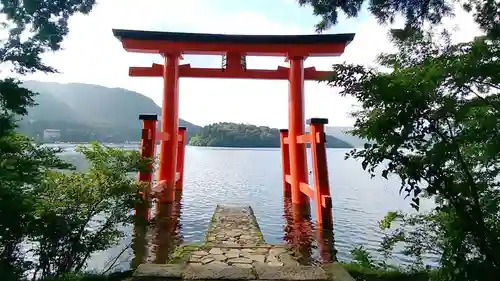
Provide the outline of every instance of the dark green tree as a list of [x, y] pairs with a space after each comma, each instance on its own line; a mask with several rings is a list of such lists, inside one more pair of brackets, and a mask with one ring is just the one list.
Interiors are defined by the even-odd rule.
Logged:
[[313, 6], [314, 14], [321, 17], [321, 21], [316, 26], [317, 31], [323, 31], [338, 23], [338, 17], [340, 13], [344, 13], [348, 17], [357, 17], [363, 8], [367, 8], [368, 11], [378, 19], [379, 23], [393, 23], [398, 15], [405, 19], [405, 30], [411, 32], [413, 30], [422, 28], [424, 24], [428, 23], [432, 25], [440, 23], [442, 19], [453, 15], [454, 7], [462, 7], [467, 11], [472, 13], [474, 18], [481, 28], [491, 36], [497, 37], [500, 36], [500, 10], [498, 7], [498, 1], [492, 0], [460, 0], [456, 1], [450, 0], [418, 0], [414, 1], [402, 0], [297, 0], [300, 5]]
[[[275, 128], [271, 128], [266, 126], [260, 126], [245, 124], [241, 124], [225, 122], [206, 125], [200, 131], [190, 138], [189, 145], [196, 146], [230, 147], [279, 147], [280, 143], [279, 134], [279, 130]], [[353, 148], [350, 144], [334, 137], [326, 135], [327, 147], [340, 148]]]
[[[492, 280], [500, 273], [500, 225], [497, 220], [500, 215], [500, 173], [500, 128], [498, 124], [500, 117], [500, 11], [497, 1], [484, 0], [456, 1], [362, 1], [299, 0], [300, 5], [311, 5], [322, 19], [316, 27], [320, 33], [338, 22], [338, 13], [344, 13], [349, 17], [357, 17], [364, 7], [382, 23], [392, 23], [398, 15], [405, 19], [405, 29], [391, 31], [398, 52], [394, 54], [382, 54], [378, 61], [385, 70], [347, 64], [334, 66], [335, 75], [328, 83], [332, 86], [341, 88], [342, 94], [355, 96], [361, 103], [363, 109], [355, 113], [356, 119], [354, 134], [375, 142], [366, 145], [364, 150], [353, 151], [346, 156], [362, 159], [362, 167], [375, 176], [377, 167], [381, 167], [383, 178], [395, 173], [401, 180], [401, 192], [411, 199], [412, 206], [418, 210], [421, 197], [435, 199], [436, 208], [426, 214], [410, 215], [391, 212], [381, 225], [386, 229], [396, 220], [401, 224], [387, 236], [382, 245], [386, 252], [399, 242], [406, 242], [405, 252], [418, 258], [427, 253], [440, 254], [441, 266], [436, 277], [440, 280]], [[443, 18], [452, 16], [455, 8], [462, 8], [471, 13], [486, 36], [461, 44], [452, 44], [448, 33], [440, 35], [433, 31]]]
[[396, 54], [384, 54], [378, 59], [382, 66], [392, 68], [390, 73], [355, 65], [334, 65], [336, 74], [328, 84], [342, 88], [342, 94], [355, 96], [362, 103], [362, 110], [355, 113], [356, 119], [354, 134], [375, 142], [360, 151], [353, 151], [347, 156], [362, 159], [362, 166], [375, 176], [377, 167], [384, 167], [381, 175], [387, 178], [388, 174], [396, 174], [401, 180], [401, 191], [412, 199], [412, 205], [418, 210], [420, 199], [423, 195], [435, 198], [437, 205], [434, 216], [440, 218], [440, 227], [445, 239], [441, 258], [442, 270], [441, 280], [486, 280], [490, 276], [496, 276], [500, 271], [500, 225], [497, 219], [500, 215], [500, 164], [500, 127], [497, 122], [500, 118], [500, 41], [479, 39], [472, 42], [454, 45], [447, 40], [436, 41], [431, 33], [414, 33], [410, 39], [394, 40], [399, 50]]
[[[10, 78], [0, 79], [0, 218], [0, 270], [3, 280], [17, 279], [29, 266], [22, 257], [20, 251], [20, 244], [29, 232], [30, 223], [34, 219], [32, 189], [40, 182], [45, 171], [52, 168], [68, 168], [67, 164], [62, 162], [56, 155], [57, 150], [40, 147], [21, 135], [15, 134], [15, 121], [21, 116], [26, 114], [26, 108], [34, 105], [33, 97], [35, 93], [21, 87], [18, 80]], [[56, 72], [56, 70], [42, 62], [41, 55], [47, 52], [60, 50], [63, 38], [68, 32], [68, 18], [76, 12], [88, 13], [95, 4], [95, 0], [67, 1], [35, 0], [18, 1], [2, 0], [0, 4], [0, 11], [2, 15], [1, 28], [6, 35], [0, 43], [0, 62], [4, 72], [16, 73], [21, 75], [37, 71], [48, 72]]]
[[30, 240], [36, 242], [33, 251], [35, 257], [34, 262], [34, 268], [37, 276], [43, 278], [57, 276], [63, 276], [69, 273], [78, 273], [85, 269], [86, 263], [92, 254], [98, 251], [106, 250], [112, 246], [116, 246], [124, 235], [124, 225], [131, 224], [133, 219], [131, 211], [138, 201], [137, 193], [140, 189], [140, 184], [132, 175], [149, 162], [141, 159], [138, 151], [115, 148], [105, 147], [97, 143], [92, 143], [87, 147], [78, 147], [77, 151], [83, 154], [90, 165], [88, 172], [78, 172], [68, 173], [53, 171], [46, 173], [42, 184], [35, 190], [36, 198], [34, 202], [36, 217], [34, 230], [30, 235]]

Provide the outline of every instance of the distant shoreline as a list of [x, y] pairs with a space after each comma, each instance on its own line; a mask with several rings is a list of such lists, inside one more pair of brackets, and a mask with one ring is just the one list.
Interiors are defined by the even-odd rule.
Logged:
[[[278, 149], [281, 147], [279, 146], [207, 146], [191, 145], [187, 144], [186, 146], [193, 147], [208, 148], [212, 148], [217, 149], [215, 148], [228, 149]], [[90, 144], [90, 142], [44, 142], [40, 144], [47, 145], [51, 145], [55, 146], [60, 145], [83, 145]], [[140, 142], [130, 142], [128, 143], [102, 143], [100, 144], [107, 145], [114, 145], [118, 146], [125, 145], [140, 145]], [[334, 147], [325, 147], [328, 149], [341, 149], [345, 150], [352, 149], [354, 148]]]

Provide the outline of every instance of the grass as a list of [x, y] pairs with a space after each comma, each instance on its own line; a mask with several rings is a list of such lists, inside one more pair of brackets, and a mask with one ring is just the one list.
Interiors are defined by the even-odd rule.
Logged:
[[210, 222], [209, 222], [207, 230], [205, 236], [205, 244], [207, 244], [209, 243], [208, 239], [211, 235], [213, 231], [212, 230], [212, 229], [215, 224], [217, 220], [216, 219], [216, 211], [218, 210], [219, 206], [220, 205], [217, 205], [211, 218]]
[[429, 281], [430, 273], [426, 271], [416, 272], [406, 272], [399, 270], [393, 269], [381, 270], [383, 269], [367, 268], [362, 266], [356, 263], [340, 263], [350, 274], [356, 281]]
[[250, 208], [252, 223], [258, 231], [257, 233], [256, 231], [256, 235], [259, 239], [259, 240], [257, 244], [264, 244], [265, 242], [264, 237], [261, 230], [259, 225], [257, 221], [257, 219], [254, 213], [252, 208], [250, 206]]
[[260, 228], [258, 232], [257, 231], [255, 235], [259, 238], [260, 242], [263, 243], [265, 242], [262, 232], [261, 233]]
[[196, 243], [191, 243], [187, 244], [182, 244], [176, 247], [171, 254], [167, 262], [167, 263], [172, 264], [183, 264], [188, 262], [191, 252], [196, 251], [200, 249], [201, 245]]

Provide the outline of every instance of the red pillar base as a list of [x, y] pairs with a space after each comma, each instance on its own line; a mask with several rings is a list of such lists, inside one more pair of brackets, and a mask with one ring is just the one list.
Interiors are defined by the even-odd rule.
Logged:
[[[142, 158], [148, 158], [153, 160], [155, 153], [156, 139], [156, 135], [157, 115], [140, 115], [139, 119], [143, 121], [143, 126], [141, 136], [141, 142], [140, 153]], [[149, 220], [150, 211], [149, 200], [151, 191], [151, 187], [153, 175], [153, 162], [151, 162], [146, 168], [138, 173], [138, 179], [143, 186], [143, 190], [141, 191], [139, 195], [142, 199], [142, 203], [136, 208], [135, 213], [136, 217], [140, 217], [147, 221]]]

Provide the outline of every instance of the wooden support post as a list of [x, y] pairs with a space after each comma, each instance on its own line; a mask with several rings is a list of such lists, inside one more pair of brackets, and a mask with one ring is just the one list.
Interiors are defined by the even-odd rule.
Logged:
[[[141, 147], [140, 153], [142, 158], [154, 158], [155, 154], [156, 136], [157, 115], [139, 115], [139, 119], [142, 120]], [[146, 221], [149, 220], [149, 198], [153, 175], [153, 163], [150, 163], [145, 170], [139, 171], [138, 176], [138, 180], [143, 183], [144, 189], [140, 193], [143, 202], [135, 211], [136, 216], [139, 216], [145, 219]]]
[[[159, 205], [172, 202], [174, 198], [174, 192], [176, 176], [177, 146], [178, 148], [178, 107], [179, 99], [178, 95], [179, 65], [179, 54], [164, 54], [165, 66], [163, 70], [164, 88], [161, 125], [161, 133], [162, 137], [160, 145], [158, 181], [165, 181], [165, 186], [162, 192], [158, 197]], [[157, 212], [159, 211], [157, 207]]]
[[306, 157], [306, 148], [305, 144], [298, 143], [297, 137], [304, 134], [305, 129], [304, 118], [304, 78], [303, 57], [289, 57], [290, 66], [289, 75], [289, 137], [288, 137], [290, 157], [290, 165], [292, 204], [306, 204], [309, 202], [309, 198], [300, 191], [300, 183], [308, 183], [308, 177]]
[[290, 198], [291, 196], [291, 187], [289, 183], [287, 182], [287, 178], [290, 174], [290, 163], [289, 146], [288, 141], [285, 141], [288, 136], [288, 129], [281, 129], [280, 132], [280, 137], [281, 155], [282, 177], [282, 181], [284, 198]]
[[332, 203], [330, 193], [326, 152], [324, 125], [328, 123], [328, 119], [317, 118], [313, 118], [306, 121], [310, 125], [311, 145], [312, 165], [313, 171], [314, 191], [317, 225], [318, 226], [324, 229], [333, 229], [332, 212]]
[[175, 189], [177, 191], [182, 191], [183, 187], [184, 170], [185, 148], [187, 140], [186, 132], [187, 128], [185, 127], [179, 127], [178, 132], [179, 136], [179, 140], [177, 154], [177, 168], [178, 178], [176, 182]]

